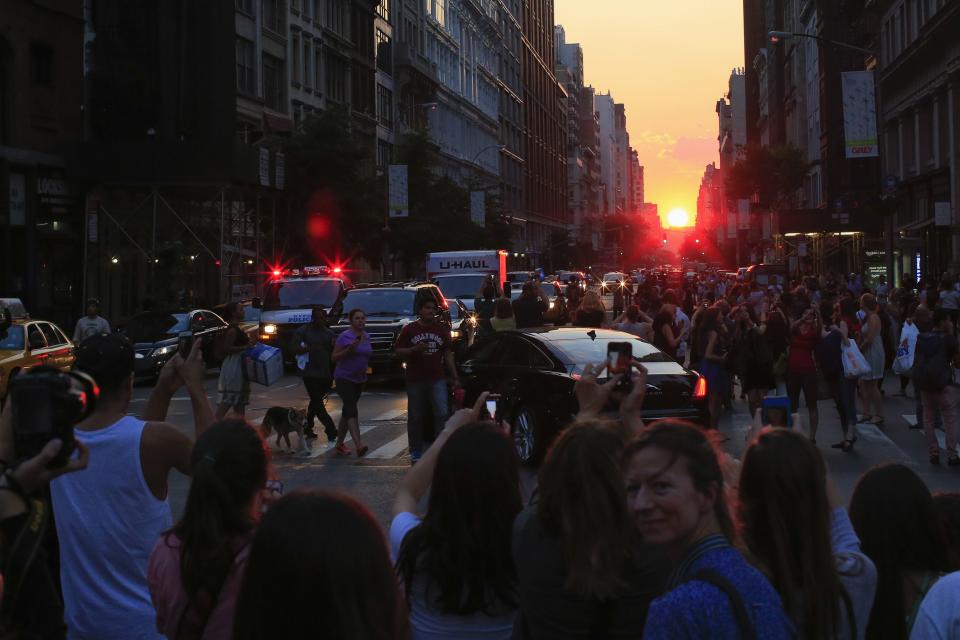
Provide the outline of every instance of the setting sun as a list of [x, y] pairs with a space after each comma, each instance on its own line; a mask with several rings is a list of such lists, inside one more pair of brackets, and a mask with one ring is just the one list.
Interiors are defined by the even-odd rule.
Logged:
[[668, 213], [667, 220], [670, 227], [685, 227], [691, 225], [690, 215], [685, 209], [679, 208], [675, 208]]

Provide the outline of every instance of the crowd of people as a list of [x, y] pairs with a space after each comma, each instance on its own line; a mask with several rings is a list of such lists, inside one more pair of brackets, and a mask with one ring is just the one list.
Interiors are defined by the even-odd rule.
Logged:
[[[0, 419], [0, 529], [3, 552], [2, 630], [6, 637], [134, 639], [323, 638], [419, 639], [770, 638], [903, 639], [956, 638], [960, 624], [960, 494], [933, 495], [911, 467], [890, 463], [871, 468], [857, 482], [847, 509], [840, 501], [818, 446], [816, 403], [825, 380], [841, 416], [844, 452], [853, 449], [858, 421], [883, 425], [882, 380], [890, 367], [903, 376], [901, 392], [914, 385], [936, 461], [935, 423], [947, 430], [948, 464], [956, 464], [954, 367], [957, 354], [953, 284], [916, 293], [827, 279], [802, 281], [787, 289], [704, 280], [673, 290], [654, 282], [643, 284], [611, 322], [597, 293], [586, 290], [569, 310], [574, 326], [612, 326], [642, 337], [708, 378], [712, 428], [738, 385], [752, 411], [769, 391], [781, 386], [796, 409], [802, 392], [808, 413], [809, 435], [772, 423], [751, 432], [741, 461], [720, 450], [720, 432], [673, 420], [643, 423], [646, 369], [637, 360], [628, 374], [602, 376], [603, 365], [587, 366], [574, 387], [580, 412], [550, 447], [537, 473], [534, 492], [523, 491], [509, 424], [486, 412], [486, 394], [451, 415], [447, 385], [458, 386], [447, 330], [437, 323], [436, 302], [420, 301], [419, 320], [403, 330], [397, 350], [408, 363], [408, 400], [417, 424], [427, 412], [442, 426], [429, 447], [422, 434], [410, 433], [412, 466], [398, 485], [387, 534], [364, 505], [341, 493], [305, 490], [284, 494], [263, 434], [243, 418], [244, 399], [221, 377], [221, 403], [234, 413], [214, 411], [205, 393], [202, 343], [168, 361], [138, 418], [130, 415], [135, 353], [120, 334], [92, 334], [78, 346], [76, 369], [94, 379], [100, 391], [94, 410], [73, 428], [77, 451], [64, 465], [51, 465], [64, 442], [54, 438], [33, 458], [17, 455], [9, 402]], [[320, 309], [299, 336], [302, 353], [333, 361], [304, 366], [310, 418], [319, 420], [341, 456], [352, 454], [343, 441], [351, 432], [357, 455], [364, 454], [357, 413], [370, 353], [363, 312], [349, 311], [350, 329], [334, 338]], [[166, 422], [171, 399], [183, 387], [193, 408], [193, 438]], [[530, 284], [509, 310], [524, 323], [547, 311], [540, 288]], [[168, 478], [173, 468], [192, 477], [185, 507], [175, 522], [168, 502]], [[322, 405], [332, 379], [345, 404], [337, 426]], [[503, 302], [484, 295], [486, 319], [492, 332]], [[633, 378], [630, 392], [614, 391], [623, 375]], [[227, 334], [225, 357], [242, 341]], [[601, 415], [610, 404], [619, 408], [618, 420]], [[854, 344], [861, 359], [845, 362]]]

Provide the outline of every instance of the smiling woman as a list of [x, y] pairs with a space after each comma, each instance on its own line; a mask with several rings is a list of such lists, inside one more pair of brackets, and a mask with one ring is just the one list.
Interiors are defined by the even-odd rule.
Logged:
[[683, 227], [690, 226], [691, 222], [689, 213], [685, 209], [679, 208], [673, 208], [668, 214], [667, 218], [668, 224], [672, 227]]

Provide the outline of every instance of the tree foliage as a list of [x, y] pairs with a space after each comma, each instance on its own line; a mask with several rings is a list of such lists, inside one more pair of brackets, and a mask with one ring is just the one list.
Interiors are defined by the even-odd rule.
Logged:
[[782, 208], [802, 186], [809, 167], [802, 151], [791, 145], [782, 145], [773, 147], [757, 146], [750, 146], [729, 170], [726, 179], [726, 188], [728, 197], [737, 198], [751, 198], [756, 194], [759, 198], [760, 204], [776, 209]]

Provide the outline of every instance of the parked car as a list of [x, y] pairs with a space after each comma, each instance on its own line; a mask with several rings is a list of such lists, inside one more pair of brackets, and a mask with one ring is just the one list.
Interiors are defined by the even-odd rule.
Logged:
[[500, 414], [511, 425], [514, 442], [521, 461], [531, 465], [539, 462], [556, 436], [576, 415], [579, 408], [572, 388], [586, 364], [605, 362], [607, 346], [610, 342], [631, 342], [634, 357], [645, 365], [649, 373], [643, 411], [645, 420], [677, 418], [707, 425], [708, 416], [706, 380], [696, 373], [683, 368], [671, 357], [633, 335], [613, 330], [589, 330], [581, 328], [555, 327], [501, 332], [477, 344], [468, 352], [460, 366], [462, 383], [466, 391], [467, 407], [485, 390], [501, 394]]
[[157, 376], [164, 365], [177, 352], [180, 333], [190, 331], [194, 332], [194, 339], [204, 340], [204, 359], [210, 368], [218, 365], [213, 346], [213, 342], [221, 332], [226, 331], [227, 324], [221, 317], [212, 311], [201, 309], [189, 311], [147, 311], [134, 316], [119, 330], [133, 342], [135, 353], [135, 377], [152, 379]]
[[331, 324], [331, 329], [338, 335], [347, 329], [350, 323], [346, 313], [353, 309], [362, 309], [367, 316], [366, 331], [369, 335], [373, 351], [370, 361], [370, 369], [376, 373], [399, 374], [402, 370], [402, 363], [394, 350], [397, 337], [404, 326], [417, 319], [416, 307], [423, 297], [436, 301], [441, 313], [439, 320], [444, 326], [451, 327], [450, 306], [435, 283], [412, 283], [383, 283], [359, 284], [347, 291], [342, 300], [343, 313], [336, 324]]
[[75, 361], [74, 344], [58, 326], [51, 322], [13, 316], [9, 326], [0, 330], [0, 398], [5, 398], [9, 381], [20, 373], [41, 365], [49, 366], [64, 371], [70, 371]]

